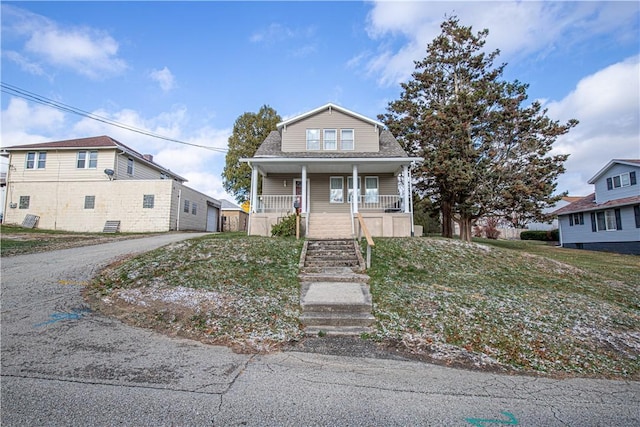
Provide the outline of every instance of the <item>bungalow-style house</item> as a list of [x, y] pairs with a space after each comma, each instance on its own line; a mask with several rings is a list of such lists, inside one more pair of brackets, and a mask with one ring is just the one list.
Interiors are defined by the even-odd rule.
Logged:
[[309, 238], [349, 238], [359, 234], [359, 214], [372, 236], [411, 236], [413, 231], [410, 173], [410, 164], [423, 159], [409, 157], [383, 123], [331, 103], [278, 123], [277, 130], [271, 132], [257, 150], [253, 157], [241, 159], [249, 164], [252, 170], [250, 198], [251, 202], [248, 235], [270, 235], [272, 226], [285, 217], [299, 211], [301, 220], [301, 234]]
[[239, 206], [225, 199], [221, 199], [221, 206], [222, 214], [221, 221], [222, 219], [221, 231], [225, 232], [238, 231], [247, 231], [248, 219], [249, 215]]
[[22, 224], [27, 217], [37, 222], [37, 228], [82, 232], [120, 231], [125, 232], [160, 232], [176, 230], [218, 231], [221, 206], [219, 201], [184, 185], [186, 179], [154, 162], [152, 155], [143, 155], [107, 135], [87, 138], [13, 146], [3, 149], [3, 155], [9, 157], [4, 222], [10, 224]]
[[640, 160], [627, 160], [613, 159], [587, 182], [595, 186], [595, 193], [591, 194], [556, 211], [558, 217], [561, 247], [571, 248], [607, 251], [632, 254], [640, 254], [640, 186], [637, 181], [640, 176]]

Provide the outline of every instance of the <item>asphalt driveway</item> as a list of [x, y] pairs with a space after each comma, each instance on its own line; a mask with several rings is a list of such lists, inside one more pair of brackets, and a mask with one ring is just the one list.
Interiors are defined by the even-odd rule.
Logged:
[[464, 371], [410, 361], [288, 352], [266, 355], [238, 355], [225, 348], [161, 335], [148, 330], [134, 328], [90, 311], [81, 296], [82, 287], [105, 265], [122, 256], [147, 250], [197, 235], [191, 234], [169, 234], [152, 237], [1, 259], [1, 422], [2, 426], [46, 425], [155, 425], [203, 426], [208, 425], [468, 425], [577, 426], [640, 425], [640, 383], [633, 382], [579, 379], [559, 380]]

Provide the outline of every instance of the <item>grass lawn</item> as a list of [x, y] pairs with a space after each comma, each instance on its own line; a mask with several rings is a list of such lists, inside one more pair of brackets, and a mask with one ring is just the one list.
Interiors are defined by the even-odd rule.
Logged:
[[[364, 338], [441, 363], [534, 373], [640, 379], [640, 257], [554, 248], [537, 242], [480, 241], [473, 244], [437, 238], [379, 239], [373, 251], [370, 286], [374, 301], [375, 331]], [[173, 244], [109, 268], [98, 277], [87, 291], [94, 307], [136, 325], [149, 327], [211, 343], [226, 344], [242, 351], [269, 351], [285, 343], [300, 339], [298, 264], [302, 243], [293, 239], [252, 237], [224, 233]]]

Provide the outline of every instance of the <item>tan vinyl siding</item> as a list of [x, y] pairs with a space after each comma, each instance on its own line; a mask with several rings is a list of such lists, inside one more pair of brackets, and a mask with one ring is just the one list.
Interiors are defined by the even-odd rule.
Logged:
[[[325, 110], [296, 122], [287, 126], [282, 131], [282, 152], [302, 152], [307, 151], [306, 142], [306, 129], [320, 129], [320, 135], [321, 139], [324, 137], [323, 129], [334, 129], [337, 131], [338, 147], [337, 151], [341, 151], [341, 129], [354, 129], [354, 150], [348, 150], [348, 152], [379, 152], [379, 130], [375, 125], [335, 110]], [[321, 140], [321, 147], [323, 147], [323, 141]]]
[[15, 169], [11, 174], [11, 180], [15, 182], [79, 181], [83, 181], [108, 180], [104, 172], [105, 169], [113, 169], [115, 150], [98, 150], [97, 168], [90, 168], [80, 169], [76, 168], [77, 152], [81, 150], [47, 150], [46, 165], [44, 169], [26, 169], [25, 165], [27, 152], [12, 152], [11, 157], [11, 162]]
[[[117, 179], [159, 179], [161, 172], [148, 166], [139, 159], [125, 154], [117, 154], [117, 160], [116, 175]], [[128, 159], [133, 157], [134, 165], [133, 175], [127, 174]]]

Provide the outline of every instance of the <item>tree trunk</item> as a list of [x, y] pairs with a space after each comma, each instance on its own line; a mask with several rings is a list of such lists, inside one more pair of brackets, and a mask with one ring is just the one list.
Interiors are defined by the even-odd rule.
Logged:
[[442, 237], [449, 238], [453, 238], [453, 229], [452, 208], [450, 202], [444, 201], [441, 206], [442, 218]]
[[465, 215], [461, 215], [459, 222], [460, 228], [460, 239], [464, 241], [471, 242], [472, 234], [472, 218]]

